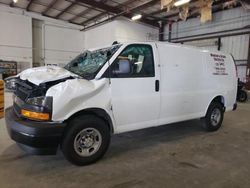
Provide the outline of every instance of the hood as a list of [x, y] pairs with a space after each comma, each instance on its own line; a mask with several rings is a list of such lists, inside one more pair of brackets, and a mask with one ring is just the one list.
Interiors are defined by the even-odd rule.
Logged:
[[72, 73], [65, 69], [57, 66], [43, 66], [45, 67], [40, 67], [32, 68], [25, 70], [17, 75], [18, 76], [23, 80], [27, 80], [32, 83], [36, 85], [40, 85], [39, 84], [51, 81], [53, 81], [69, 77], [78, 77], [79, 79], [79, 76], [73, 73]]

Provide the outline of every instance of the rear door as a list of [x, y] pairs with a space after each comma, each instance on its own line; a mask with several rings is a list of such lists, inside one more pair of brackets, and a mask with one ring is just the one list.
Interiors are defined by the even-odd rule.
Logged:
[[[160, 106], [160, 94], [158, 85], [160, 80], [159, 73], [159, 67], [156, 62], [158, 62], [156, 58], [153, 53], [156, 49], [155, 45], [141, 44], [135, 44], [126, 46], [117, 58], [111, 65], [111, 86], [112, 104], [113, 112], [117, 127], [118, 132], [122, 132], [157, 125], [159, 116]], [[122, 75], [112, 73], [119, 65], [119, 59], [129, 60], [131, 67], [131, 71], [127, 74], [120, 74]]]

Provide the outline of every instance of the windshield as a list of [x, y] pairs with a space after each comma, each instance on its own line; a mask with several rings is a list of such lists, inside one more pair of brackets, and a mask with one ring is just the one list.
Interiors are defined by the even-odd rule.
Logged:
[[112, 47], [104, 48], [92, 51], [86, 51], [79, 55], [65, 66], [64, 68], [71, 72], [72, 72], [83, 77], [87, 79], [93, 79], [102, 67], [112, 56], [119, 48], [122, 45], [118, 44], [120, 45], [113, 45]]

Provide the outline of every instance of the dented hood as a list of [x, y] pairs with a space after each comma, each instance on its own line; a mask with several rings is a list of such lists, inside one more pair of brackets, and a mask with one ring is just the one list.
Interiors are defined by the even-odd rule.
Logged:
[[73, 77], [79, 77], [79, 76], [73, 73], [72, 73], [65, 69], [57, 66], [43, 66], [45, 67], [40, 67], [32, 68], [25, 70], [16, 76], [20, 76], [20, 79], [25, 80], [27, 80], [32, 83], [36, 85], [40, 85], [39, 84], [51, 81], [53, 81], [65, 78], [72, 76]]

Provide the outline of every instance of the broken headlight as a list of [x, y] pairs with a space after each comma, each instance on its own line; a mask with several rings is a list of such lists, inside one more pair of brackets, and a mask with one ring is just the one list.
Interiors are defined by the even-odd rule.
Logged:
[[16, 77], [9, 77], [5, 79], [5, 86], [8, 91], [14, 92], [16, 89]]
[[41, 107], [45, 107], [50, 109], [52, 104], [52, 97], [42, 96], [38, 97], [28, 98], [26, 101], [27, 103], [33, 105]]

